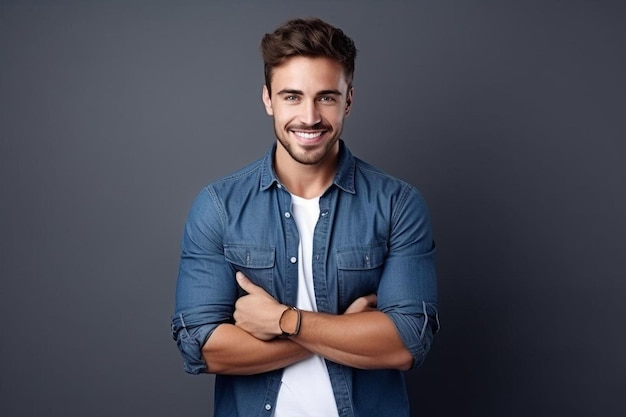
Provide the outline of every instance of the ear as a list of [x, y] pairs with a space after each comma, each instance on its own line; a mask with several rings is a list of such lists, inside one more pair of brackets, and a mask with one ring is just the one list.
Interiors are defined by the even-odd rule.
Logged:
[[353, 100], [354, 88], [350, 86], [347, 93], [346, 101], [345, 116], [347, 117], [350, 113], [352, 105]]
[[271, 100], [269, 92], [266, 85], [263, 85], [262, 95], [262, 99], [266, 112], [269, 116], [273, 116], [273, 112]]

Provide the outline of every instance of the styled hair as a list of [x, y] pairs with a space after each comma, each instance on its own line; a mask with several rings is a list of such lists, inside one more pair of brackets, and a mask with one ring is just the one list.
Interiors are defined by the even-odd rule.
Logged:
[[279, 27], [272, 33], [265, 34], [261, 42], [261, 50], [264, 63], [265, 82], [267, 89], [271, 93], [270, 85], [273, 69], [283, 63], [289, 58], [295, 56], [320, 57], [326, 57], [334, 59], [340, 63], [343, 67], [348, 85], [352, 85], [357, 50], [353, 41], [341, 30], [317, 18], [310, 18], [302, 19], [291, 19]]

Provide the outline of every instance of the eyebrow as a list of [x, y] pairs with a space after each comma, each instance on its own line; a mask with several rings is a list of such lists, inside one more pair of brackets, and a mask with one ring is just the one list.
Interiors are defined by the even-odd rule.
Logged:
[[[302, 90], [290, 89], [284, 89], [277, 92], [277, 95], [287, 95], [291, 94], [296, 95], [304, 95], [304, 94]], [[323, 90], [316, 93], [317, 96], [326, 95], [335, 95], [340, 96], [343, 94], [338, 90]]]

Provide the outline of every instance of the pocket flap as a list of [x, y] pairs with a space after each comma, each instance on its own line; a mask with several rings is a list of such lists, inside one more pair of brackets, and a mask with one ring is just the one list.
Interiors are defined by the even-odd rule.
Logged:
[[224, 245], [224, 251], [225, 259], [229, 262], [236, 265], [248, 268], [271, 268], [274, 266], [275, 254], [275, 248], [267, 246], [249, 245], [242, 245], [237, 244], [233, 245]]
[[364, 270], [377, 268], [383, 264], [388, 246], [384, 242], [371, 245], [338, 248], [336, 253], [337, 257], [337, 266], [339, 269], [350, 270]]

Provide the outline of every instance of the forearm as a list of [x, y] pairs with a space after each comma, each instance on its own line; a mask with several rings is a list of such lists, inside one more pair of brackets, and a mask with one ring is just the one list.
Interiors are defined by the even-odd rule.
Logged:
[[312, 355], [306, 348], [288, 339], [275, 339], [268, 341], [263, 341], [258, 339], [241, 329], [231, 324], [222, 324], [216, 328], [203, 347], [202, 353], [207, 365], [209, 373], [239, 375], [251, 375], [282, 368], [304, 359]]
[[411, 355], [404, 345], [391, 319], [385, 314], [379, 311], [370, 311], [353, 314], [333, 315], [302, 311], [300, 334], [289, 338], [299, 345], [332, 361], [356, 368], [367, 369], [398, 369], [405, 370], [411, 367], [413, 359]]

